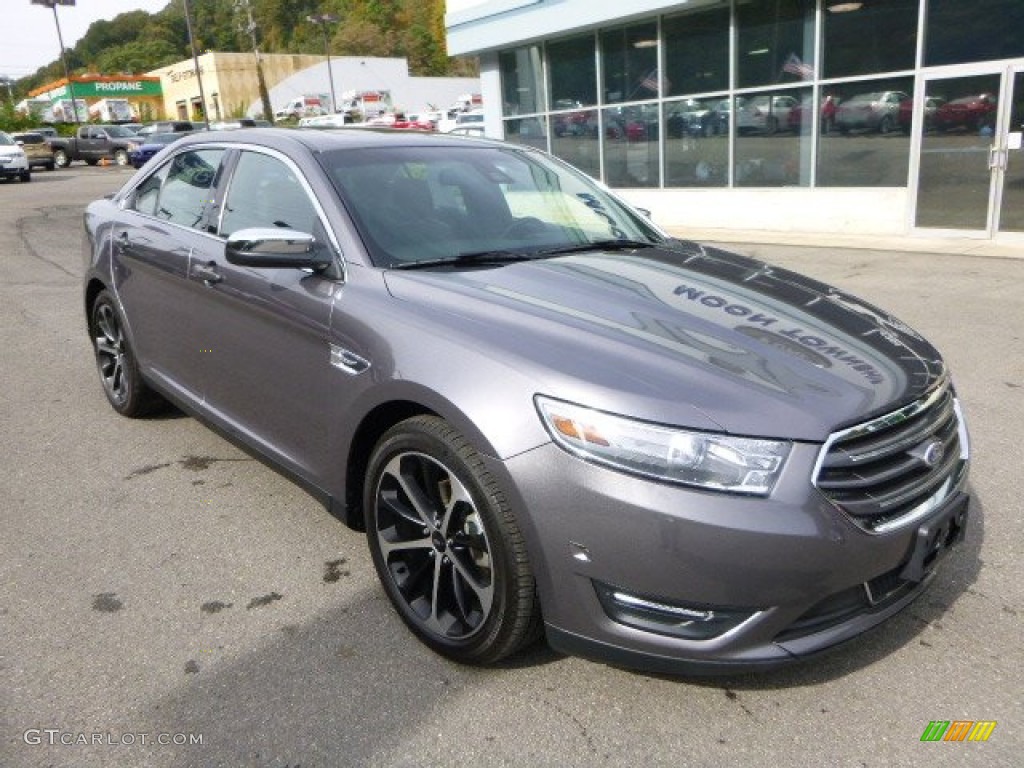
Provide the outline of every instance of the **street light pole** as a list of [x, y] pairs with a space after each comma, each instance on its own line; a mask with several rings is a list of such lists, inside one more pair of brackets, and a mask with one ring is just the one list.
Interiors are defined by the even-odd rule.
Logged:
[[74, 96], [73, 85], [67, 61], [57, 10], [57, 5], [75, 6], [75, 0], [31, 0], [31, 4], [35, 4], [50, 8], [52, 9], [59, 41], [61, 58], [67, 82], [67, 87], [72, 106], [72, 111], [76, 125], [79, 125], [81, 121], [78, 114], [77, 103]]
[[307, 16], [307, 20], [315, 25], [322, 27], [330, 86], [331, 104], [331, 114], [337, 113], [334, 82], [331, 66], [328, 24], [339, 22], [339, 18], [333, 15], [324, 13], [324, 14], [311, 15]]
[[183, 0], [187, 31], [198, 84], [204, 122], [207, 130], [210, 130], [210, 125], [207, 104], [204, 91], [198, 57], [194, 39], [189, 0]]

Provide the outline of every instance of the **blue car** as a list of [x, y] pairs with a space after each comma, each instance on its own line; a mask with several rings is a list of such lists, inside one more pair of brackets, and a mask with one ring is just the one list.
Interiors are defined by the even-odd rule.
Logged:
[[154, 156], [170, 144], [188, 134], [188, 132], [163, 132], [149, 135], [145, 137], [145, 142], [137, 149], [130, 152], [129, 157], [130, 163], [135, 169], [139, 169]]

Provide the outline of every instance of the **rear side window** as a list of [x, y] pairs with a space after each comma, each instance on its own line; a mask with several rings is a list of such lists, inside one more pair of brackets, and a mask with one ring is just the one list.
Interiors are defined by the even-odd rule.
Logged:
[[224, 153], [223, 149], [202, 149], [180, 153], [165, 163], [138, 186], [133, 195], [130, 207], [134, 210], [189, 228], [199, 228], [213, 197], [213, 189]]
[[18, 141], [20, 141], [25, 145], [37, 145], [46, 143], [44, 138], [41, 134], [35, 133], [27, 133], [25, 134], [18, 134], [13, 137]]

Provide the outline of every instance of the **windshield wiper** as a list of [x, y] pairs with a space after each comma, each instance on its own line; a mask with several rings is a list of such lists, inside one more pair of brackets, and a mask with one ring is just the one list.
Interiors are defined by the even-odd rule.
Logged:
[[409, 270], [445, 266], [482, 266], [511, 263], [541, 258], [547, 255], [547, 252], [498, 250], [485, 250], [481, 251], [461, 253], [454, 256], [395, 264], [390, 268]]
[[625, 250], [631, 250], [656, 247], [660, 244], [647, 241], [624, 239], [606, 239], [542, 250], [539, 253], [545, 256], [581, 252], [602, 250], [606, 251]]

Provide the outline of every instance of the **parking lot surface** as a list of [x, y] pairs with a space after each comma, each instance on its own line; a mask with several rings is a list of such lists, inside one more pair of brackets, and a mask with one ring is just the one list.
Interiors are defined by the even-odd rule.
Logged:
[[[796, 766], [1019, 765], [1024, 742], [1024, 642], [1024, 527], [1019, 502], [1024, 403], [1024, 260], [888, 251], [744, 244], [735, 249], [809, 273], [886, 307], [934, 342], [950, 362], [971, 430], [973, 506], [967, 540], [944, 562], [928, 593], [893, 621], [829, 654], [778, 672], [705, 680], [656, 677], [555, 654], [542, 645], [498, 669], [461, 668], [431, 653], [407, 632], [378, 585], [362, 536], [345, 529], [308, 495], [192, 419], [176, 413], [134, 422], [112, 412], [96, 379], [80, 296], [82, 211], [86, 202], [116, 189], [131, 173], [121, 168], [71, 168], [0, 187], [0, 322], [6, 330], [0, 368], [0, 423], [4, 460], [0, 465], [0, 765], [5, 766], [668, 766], [749, 765]], [[921, 741], [931, 721], [996, 721], [987, 743]]]

